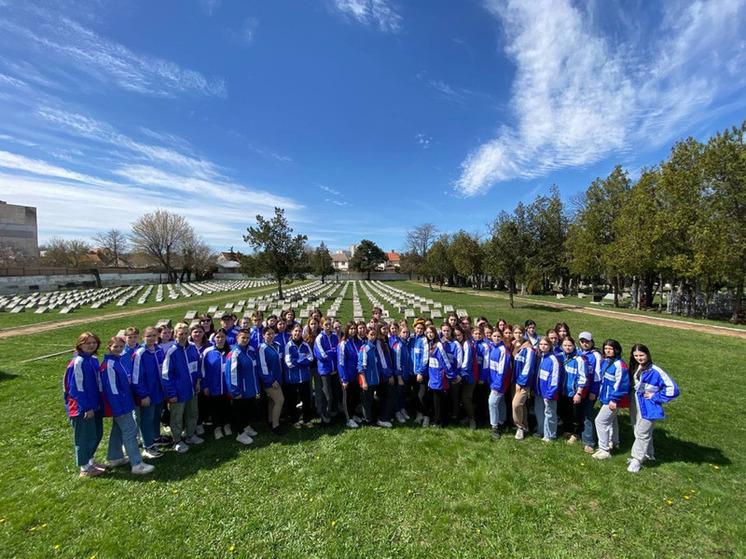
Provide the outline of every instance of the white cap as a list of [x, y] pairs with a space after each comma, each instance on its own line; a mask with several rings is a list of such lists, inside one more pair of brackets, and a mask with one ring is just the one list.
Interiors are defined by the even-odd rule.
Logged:
[[593, 338], [591, 333], [587, 331], [585, 331], [580, 333], [578, 339], [585, 339], [589, 341], [593, 341]]

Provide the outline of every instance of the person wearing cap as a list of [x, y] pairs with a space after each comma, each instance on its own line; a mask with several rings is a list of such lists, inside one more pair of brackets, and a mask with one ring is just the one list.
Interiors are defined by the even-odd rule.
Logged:
[[593, 453], [596, 442], [596, 438], [594, 418], [594, 408], [599, 392], [601, 381], [601, 366], [603, 359], [602, 355], [595, 347], [593, 337], [589, 331], [584, 331], [579, 334], [578, 342], [580, 347], [578, 353], [586, 358], [588, 363], [587, 368], [591, 383], [588, 392], [583, 404], [583, 409], [584, 427], [582, 436], [582, 440], [584, 444], [584, 451], [588, 453]]
[[221, 327], [226, 330], [226, 342], [231, 347], [236, 344], [236, 339], [239, 329], [235, 324], [237, 316], [233, 313], [226, 313], [221, 316]]

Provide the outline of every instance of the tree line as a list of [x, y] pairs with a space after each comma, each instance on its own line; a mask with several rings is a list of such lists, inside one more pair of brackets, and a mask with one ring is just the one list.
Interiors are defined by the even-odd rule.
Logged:
[[634, 308], [651, 307], [656, 297], [661, 311], [663, 285], [670, 283], [679, 297], [710, 299], [718, 290], [727, 289], [733, 297], [732, 322], [742, 319], [742, 303], [746, 265], [746, 148], [744, 144], [745, 123], [716, 134], [704, 143], [691, 138], [675, 143], [665, 161], [643, 170], [635, 181], [620, 164], [606, 177], [594, 180], [587, 189], [564, 204], [555, 185], [529, 205], [519, 203], [512, 212], [500, 212], [485, 235], [463, 231], [441, 235], [436, 225], [426, 222], [407, 231], [406, 249], [401, 259], [401, 272], [433, 282], [507, 289], [513, 306], [513, 293], [548, 293], [554, 285], [561, 293], [577, 292], [581, 282], [599, 285], [613, 293], [616, 307], [623, 286], [632, 287]]

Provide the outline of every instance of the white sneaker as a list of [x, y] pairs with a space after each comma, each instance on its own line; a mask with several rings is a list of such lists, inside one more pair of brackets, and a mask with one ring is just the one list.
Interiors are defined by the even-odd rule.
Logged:
[[376, 424], [377, 424], [377, 426], [384, 428], [392, 428], [392, 423], [387, 421], [378, 420]]
[[216, 427], [214, 430], [214, 436], [215, 440], [219, 440], [224, 437], [223, 430], [220, 428], [222, 427]]
[[144, 449], [142, 455], [144, 458], [153, 459], [157, 459], [163, 456], [163, 452], [162, 454], [154, 444], [153, 446]]
[[125, 456], [122, 458], [108, 461], [107, 466], [111, 468], [112, 468], [128, 464], [130, 463], [129, 457]]
[[523, 440], [525, 437], [525, 433], [523, 429], [519, 428], [516, 433], [515, 435], [515, 439], [518, 440]]
[[422, 427], [425, 428], [429, 427], [430, 423], [430, 417], [428, 416], [424, 416], [422, 422]]
[[249, 425], [243, 431], [244, 433], [250, 437], [253, 437], [259, 434]]
[[629, 465], [627, 469], [628, 472], [633, 473], [637, 473], [640, 471], [641, 467], [641, 462], [638, 460], [634, 458], [630, 460]]
[[356, 423], [353, 419], [349, 419], [348, 421], [347, 419], [346, 426], [349, 428], [353, 428], [351, 429], [357, 428], [359, 427], [358, 423]]
[[195, 434], [190, 437], [189, 437], [184, 441], [188, 444], [193, 444], [198, 445], [204, 443], [204, 439], [201, 438]]
[[155, 467], [152, 465], [144, 463], [146, 462], [142, 462], [137, 465], [131, 467], [131, 473], [138, 475], [148, 474], [154, 471]]
[[253, 439], [244, 432], [241, 432], [236, 438], [237, 441], [245, 445], [249, 445], [253, 443]]
[[592, 453], [592, 458], [599, 460], [604, 460], [610, 458], [611, 458], [611, 453], [605, 450], [599, 449], [593, 454]]
[[541, 440], [544, 442], [549, 443], [553, 442], [554, 439], [547, 437], [543, 437]]
[[203, 425], [197, 425], [195, 430], [195, 434], [199, 436], [200, 436], [204, 435], [205, 431]]
[[234, 433], [232, 433], [231, 426], [228, 424], [226, 424], [223, 428], [223, 432], [226, 437], [230, 436]]
[[411, 419], [411, 418], [408, 413], [407, 413], [405, 409], [402, 409], [401, 412], [402, 416], [407, 420]]
[[357, 423], [359, 424], [363, 422], [363, 419], [360, 417], [356, 415], [353, 415], [352, 419]]
[[176, 451], [180, 453], [184, 453], [188, 451], [189, 450], [189, 446], [183, 441], [178, 441], [180, 442], [175, 443], [173, 447]]
[[423, 414], [421, 412], [417, 412], [414, 422], [421, 425], [424, 418]]
[[395, 415], [396, 420], [400, 423], [405, 423], [406, 420], [400, 411], [397, 411]]

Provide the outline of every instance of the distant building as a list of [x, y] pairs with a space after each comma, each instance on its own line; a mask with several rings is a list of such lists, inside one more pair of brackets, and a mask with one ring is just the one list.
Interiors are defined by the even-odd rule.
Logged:
[[220, 272], [237, 272], [240, 267], [239, 258], [239, 254], [235, 252], [231, 251], [229, 252], [220, 252], [220, 253], [217, 259], [218, 268]]
[[330, 254], [332, 258], [332, 265], [336, 271], [349, 271], [349, 263], [351, 256], [347, 251], [338, 250], [335, 252]]
[[358, 244], [353, 244], [349, 245], [349, 254], [350, 258], [354, 256], [356, 248], [360, 245]]
[[39, 256], [37, 219], [37, 208], [33, 207], [10, 204], [0, 200], [0, 248], [12, 248], [21, 251], [24, 255], [34, 257]]
[[380, 271], [394, 272], [396, 267], [400, 266], [400, 255], [393, 250], [391, 252], [387, 252], [386, 255], [388, 259], [385, 263], [379, 264], [376, 269]]

